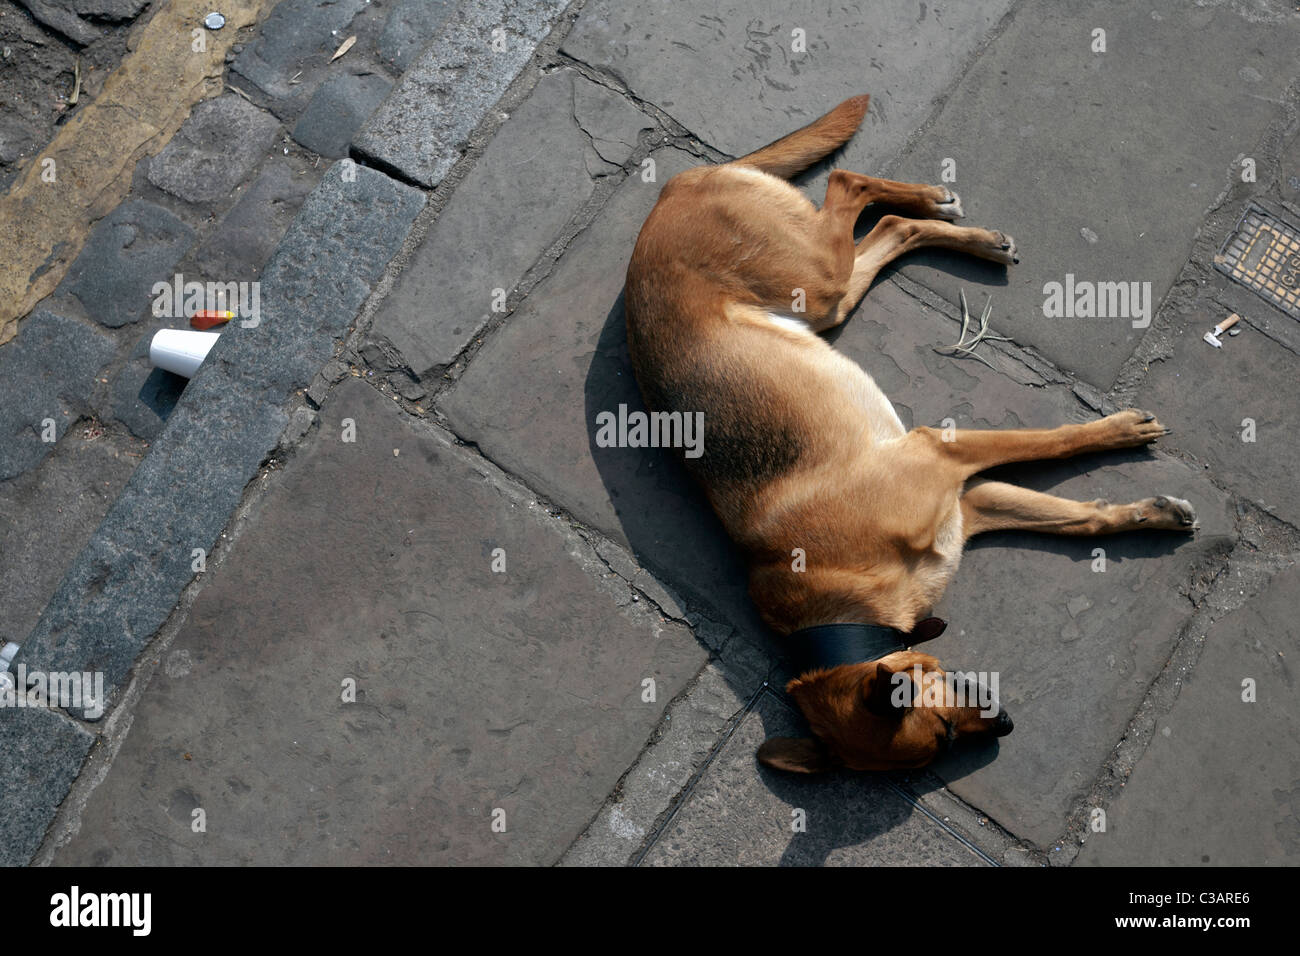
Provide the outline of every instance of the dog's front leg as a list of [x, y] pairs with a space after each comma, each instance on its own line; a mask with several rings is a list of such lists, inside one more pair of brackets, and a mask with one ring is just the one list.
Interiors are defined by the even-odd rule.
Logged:
[[1149, 443], [1170, 432], [1151, 413], [1130, 409], [1084, 424], [1066, 425], [1051, 429], [1003, 430], [941, 430], [928, 427], [918, 427], [908, 433], [907, 439], [924, 443], [929, 451], [956, 465], [966, 477], [997, 466], [1017, 462], [1066, 458], [1081, 454], [1132, 447]]

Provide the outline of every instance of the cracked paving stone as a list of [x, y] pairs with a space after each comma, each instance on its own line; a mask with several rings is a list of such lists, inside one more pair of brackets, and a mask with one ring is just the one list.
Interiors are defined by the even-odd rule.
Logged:
[[[619, 0], [591, 0], [560, 49], [575, 59], [614, 75], [641, 98], [661, 108], [706, 143], [732, 156], [741, 156], [813, 121], [843, 100], [866, 92], [872, 95], [871, 111], [859, 136], [857, 163], [836, 163], [870, 174], [902, 148], [987, 34], [1011, 5], [1011, 0], [974, 0], [929, 11], [912, 0], [876, 0], [870, 3], [851, 2], [818, 9], [797, 8], [782, 0], [723, 0], [704, 12], [689, 3], [622, 4]], [[792, 29], [804, 30], [807, 52], [793, 52]]]
[[518, 75], [569, 3], [565, 0], [480, 0], [472, 4], [460, 4], [442, 25], [437, 42], [429, 45], [409, 66], [383, 105], [374, 113], [354, 142], [360, 154], [400, 173], [405, 179], [433, 189], [456, 163], [468, 145], [470, 135]]

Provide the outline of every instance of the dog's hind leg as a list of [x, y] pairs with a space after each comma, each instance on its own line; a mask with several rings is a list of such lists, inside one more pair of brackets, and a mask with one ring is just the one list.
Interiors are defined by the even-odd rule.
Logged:
[[1128, 504], [1113, 504], [1104, 500], [1081, 502], [1057, 497], [1002, 482], [984, 481], [971, 484], [962, 496], [963, 534], [966, 539], [984, 532], [1000, 530], [1018, 530], [1070, 535], [1097, 535], [1137, 530], [1162, 530], [1193, 531], [1197, 525], [1194, 511], [1188, 502], [1169, 496], [1159, 496]]

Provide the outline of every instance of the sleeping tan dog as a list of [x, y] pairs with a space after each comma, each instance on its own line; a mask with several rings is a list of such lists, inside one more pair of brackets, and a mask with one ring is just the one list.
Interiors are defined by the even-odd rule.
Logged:
[[[1164, 495], [1128, 504], [1073, 501], [974, 476], [994, 466], [1144, 445], [1168, 432], [1152, 415], [1130, 409], [1087, 424], [1044, 430], [907, 430], [871, 376], [817, 335], [846, 320], [883, 266], [912, 249], [938, 245], [1009, 265], [1018, 261], [1013, 239], [999, 232], [952, 225], [963, 212], [958, 197], [943, 187], [894, 182], [836, 169], [831, 174], [820, 211], [786, 180], [842, 145], [859, 128], [869, 97], [859, 95], [803, 129], [735, 162], [685, 171], [668, 182], [640, 233], [626, 276], [626, 313], [630, 353], [645, 402], [653, 412], [704, 413], [704, 454], [685, 461], [750, 567], [750, 593], [765, 621], [807, 655], [808, 665], [786, 688], [809, 722], [814, 739], [768, 739], [757, 754], [765, 765], [810, 773], [838, 766], [867, 770], [922, 766], [963, 735], [1005, 735], [1012, 723], [1002, 708], [951, 694], [964, 687], [931, 656], [903, 649], [943, 629], [928, 613], [957, 567], [965, 541], [984, 531], [1011, 529], [1087, 535], [1142, 529], [1191, 530], [1196, 524], [1190, 504]], [[853, 226], [865, 206], [883, 202], [915, 218], [887, 215], [856, 245]]]

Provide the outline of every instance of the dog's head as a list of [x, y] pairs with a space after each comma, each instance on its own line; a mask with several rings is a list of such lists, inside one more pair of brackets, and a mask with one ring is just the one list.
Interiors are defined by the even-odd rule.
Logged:
[[842, 766], [856, 770], [885, 770], [922, 767], [963, 738], [1006, 736], [1014, 724], [997, 700], [997, 676], [945, 672], [934, 657], [910, 651], [893, 653], [877, 661], [843, 665], [827, 670], [810, 672], [790, 682], [787, 689], [807, 719], [815, 738], [771, 738], [758, 749], [758, 759], [768, 766], [793, 772], [816, 773]]

